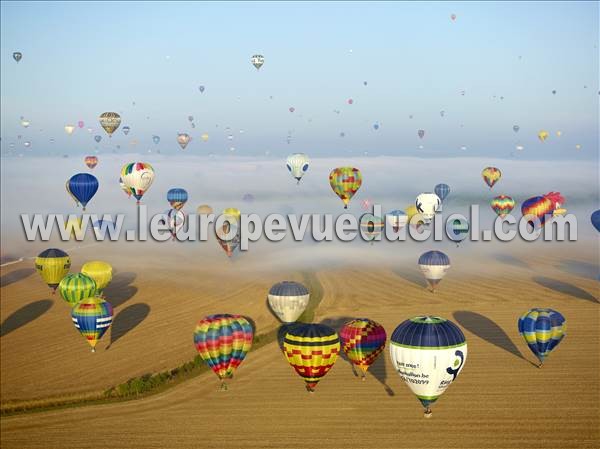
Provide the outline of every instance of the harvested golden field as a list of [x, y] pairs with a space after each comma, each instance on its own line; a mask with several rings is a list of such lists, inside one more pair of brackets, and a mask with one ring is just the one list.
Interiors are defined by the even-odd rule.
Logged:
[[[313, 275], [324, 291], [315, 319], [338, 327], [349, 318], [365, 316], [380, 322], [390, 336], [394, 328], [410, 315], [433, 314], [449, 318], [463, 329], [469, 345], [469, 356], [462, 374], [435, 405], [432, 420], [423, 419], [421, 406], [394, 371], [386, 350], [371, 369], [366, 382], [359, 382], [347, 361], [340, 357], [332, 370], [319, 384], [315, 394], [307, 394], [300, 377], [293, 372], [275, 342], [250, 353], [237, 372], [227, 391], [219, 391], [217, 378], [209, 372], [156, 395], [133, 401], [3, 417], [2, 448], [98, 448], [107, 445], [120, 448], [303, 448], [307, 447], [446, 448], [599, 447], [599, 396], [598, 260], [591, 247], [558, 251], [477, 254], [472, 251], [455, 251], [452, 269], [435, 294], [429, 293], [414, 261], [368, 269], [348, 261], [342, 265], [314, 266]], [[204, 255], [200, 265], [191, 253], [160, 260], [160, 270], [151, 257], [114, 259], [105, 247], [95, 247], [93, 257], [110, 259], [118, 272], [105, 295], [116, 303], [114, 324], [93, 355], [69, 321], [68, 308], [57, 295], [53, 297], [26, 261], [2, 269], [2, 402], [101, 390], [141, 374], [171, 368], [195, 357], [191, 334], [196, 320], [209, 313], [230, 312], [251, 316], [260, 334], [278, 325], [264, 302], [269, 286], [281, 279], [303, 280], [302, 272], [244, 262], [244, 255], [234, 262]], [[568, 335], [540, 370], [533, 364], [535, 360], [516, 330], [518, 315], [532, 307], [557, 308], [568, 320]], [[92, 256], [84, 248], [71, 256], [79, 261]]]

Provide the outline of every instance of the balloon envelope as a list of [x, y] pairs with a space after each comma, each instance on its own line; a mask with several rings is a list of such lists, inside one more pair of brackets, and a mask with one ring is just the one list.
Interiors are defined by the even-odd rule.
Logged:
[[67, 275], [59, 282], [58, 290], [62, 298], [68, 303], [73, 306], [86, 298], [93, 297], [96, 291], [96, 283], [92, 278], [82, 273], [72, 273]]
[[308, 170], [310, 161], [307, 155], [303, 153], [296, 153], [289, 155], [286, 162], [286, 166], [288, 170], [297, 182], [299, 184], [301, 179]]
[[482, 170], [482, 176], [485, 183], [491, 188], [501, 179], [502, 173], [499, 168], [493, 167], [487, 167]]
[[591, 215], [591, 221], [595, 229], [599, 232], [600, 232], [600, 210], [595, 210]]
[[245, 358], [251, 348], [253, 340], [253, 330], [249, 321], [241, 315], [217, 314], [207, 316], [198, 322], [194, 331], [194, 344], [200, 356], [213, 371], [222, 381], [232, 377], [235, 371]]
[[467, 357], [467, 344], [466, 339], [460, 328], [453, 323], [443, 318], [432, 316], [416, 316], [400, 324], [393, 332], [390, 343], [390, 356], [394, 367], [398, 373], [424, 407], [426, 418], [431, 415], [430, 405], [435, 402], [456, 379], [462, 370]]
[[340, 167], [332, 170], [329, 176], [330, 185], [335, 194], [344, 202], [344, 208], [347, 208], [350, 201], [362, 184], [362, 176], [359, 169], [351, 167]]
[[292, 367], [304, 380], [308, 391], [312, 393], [320, 379], [326, 375], [335, 363], [340, 350], [339, 336], [333, 329], [328, 326], [320, 324], [306, 324], [302, 323], [290, 327], [284, 337], [283, 348], [284, 355]]
[[111, 265], [105, 262], [101, 261], [89, 261], [84, 264], [81, 268], [80, 272], [83, 274], [88, 276], [94, 280], [96, 284], [96, 294], [101, 295], [103, 291], [108, 285], [112, 281], [113, 270]]
[[435, 291], [436, 287], [446, 274], [450, 266], [450, 258], [443, 252], [433, 250], [435, 251], [429, 251], [421, 255], [418, 261], [418, 265], [426, 279], [432, 291]]
[[72, 320], [75, 326], [84, 337], [92, 348], [92, 352], [95, 352], [95, 347], [100, 339], [108, 329], [112, 323], [113, 315], [113, 309], [110, 303], [99, 297], [90, 297], [83, 300], [73, 307], [71, 312]]
[[384, 349], [387, 336], [384, 328], [378, 322], [365, 318], [358, 318], [344, 324], [339, 333], [340, 337], [341, 347], [349, 360], [363, 371], [363, 378], [368, 369], [374, 362]]
[[98, 190], [99, 184], [96, 177], [88, 173], [80, 173], [73, 176], [69, 180], [69, 191], [83, 207], [84, 212], [86, 207], [86, 206]]
[[446, 184], [442, 183], [441, 184], [437, 184], [434, 189], [434, 193], [439, 197], [442, 202], [445, 200], [448, 195], [450, 191], [450, 187]]
[[116, 130], [120, 126], [121, 118], [119, 114], [115, 112], [103, 112], [99, 117], [99, 121], [101, 126], [107, 133], [110, 137]]
[[134, 196], [139, 202], [148, 189], [149, 189], [153, 182], [155, 174], [153, 167], [149, 164], [144, 162], [132, 162], [124, 165], [121, 170], [121, 176], [120, 178], [124, 186], [130, 194]]
[[65, 252], [59, 249], [51, 248], [44, 251], [37, 256], [35, 260], [35, 268], [47, 285], [54, 291], [56, 290], [60, 282], [68, 273], [71, 266], [71, 261], [69, 255]]
[[300, 317], [308, 305], [310, 296], [307, 288], [303, 285], [297, 282], [289, 281], [284, 281], [276, 284], [269, 290], [268, 297], [268, 302], [271, 309], [283, 323], [293, 323]]
[[490, 206], [498, 216], [503, 217], [511, 213], [515, 205], [515, 201], [510, 196], [504, 195], [500, 195], [490, 200]]
[[566, 334], [566, 322], [564, 316], [555, 310], [544, 308], [534, 308], [524, 313], [518, 320], [518, 327], [519, 333], [525, 340], [529, 348], [538, 359], [541, 365], [549, 354], [562, 340]]
[[186, 190], [181, 188], [171, 188], [167, 193], [167, 200], [173, 209], [179, 210], [183, 208], [188, 199], [188, 194]]

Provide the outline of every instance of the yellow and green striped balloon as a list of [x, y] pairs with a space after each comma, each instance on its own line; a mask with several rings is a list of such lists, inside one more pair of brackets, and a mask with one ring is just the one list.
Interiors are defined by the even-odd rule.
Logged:
[[96, 291], [96, 282], [90, 277], [82, 273], [72, 273], [64, 277], [60, 282], [58, 288], [60, 294], [63, 299], [72, 306], [76, 305], [83, 299], [93, 297]]
[[81, 269], [81, 273], [87, 275], [95, 281], [96, 285], [96, 294], [101, 295], [103, 291], [108, 285], [112, 279], [112, 266], [106, 262], [100, 261], [91, 261], [84, 264]]
[[64, 276], [68, 274], [71, 264], [70, 258], [68, 254], [60, 249], [51, 248], [44, 251], [37, 256], [35, 260], [35, 265], [36, 269], [46, 284], [55, 292], [60, 282]]

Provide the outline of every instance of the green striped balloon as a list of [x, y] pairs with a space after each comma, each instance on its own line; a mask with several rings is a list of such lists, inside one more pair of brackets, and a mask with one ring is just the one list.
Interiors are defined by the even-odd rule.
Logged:
[[90, 277], [82, 273], [72, 273], [64, 277], [59, 284], [58, 289], [63, 299], [72, 306], [78, 304], [82, 299], [95, 296], [96, 290], [96, 282]]

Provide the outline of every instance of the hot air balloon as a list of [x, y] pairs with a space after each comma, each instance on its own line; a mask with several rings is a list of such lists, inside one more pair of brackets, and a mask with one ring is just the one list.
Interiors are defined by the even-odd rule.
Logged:
[[504, 195], [500, 195], [490, 200], [490, 206], [498, 216], [503, 217], [511, 213], [515, 205], [515, 201], [509, 196]]
[[293, 107], [289, 107], [289, 112], [293, 113], [295, 110], [295, 108]]
[[213, 208], [208, 205], [200, 205], [197, 209], [197, 214], [200, 215], [208, 215], [213, 214]]
[[150, 164], [143, 162], [132, 162], [124, 165], [121, 170], [121, 179], [124, 185], [127, 189], [136, 199], [138, 204], [145, 193], [150, 187], [154, 179], [155, 173], [153, 168]]
[[83, 274], [88, 276], [94, 280], [96, 284], [96, 295], [101, 296], [104, 290], [112, 280], [112, 274], [113, 270], [111, 265], [105, 262], [101, 261], [89, 261], [84, 264], [81, 268], [80, 272]]
[[576, 144], [575, 147], [577, 150], [580, 150], [582, 146], [580, 144]]
[[261, 68], [264, 63], [264, 59], [263, 55], [257, 54], [256, 54], [252, 56], [251, 61], [252, 65], [258, 70]]
[[198, 322], [194, 331], [194, 344], [200, 356], [219, 378], [221, 382], [221, 388], [227, 390], [226, 379], [231, 379], [236, 369], [242, 362], [251, 348], [253, 340], [253, 328], [249, 321], [241, 315], [218, 314], [205, 317]]
[[255, 198], [253, 197], [255, 196], [249, 193], [247, 193], [243, 195], [242, 200], [243, 202], [250, 203], [254, 202]]
[[350, 201], [362, 184], [362, 176], [359, 169], [351, 167], [340, 167], [332, 170], [329, 176], [330, 185], [336, 195], [343, 201], [346, 210]]
[[98, 163], [98, 158], [95, 156], [86, 156], [84, 160], [85, 163], [88, 168], [92, 169], [96, 167]]
[[110, 137], [111, 137], [113, 133], [117, 130], [121, 122], [121, 118], [119, 114], [114, 112], [104, 112], [99, 116], [99, 120], [100, 124]]
[[566, 334], [566, 322], [564, 316], [555, 310], [544, 308], [534, 308], [522, 314], [518, 321], [518, 326], [519, 334], [523, 337], [529, 348], [538, 359], [540, 363], [539, 368], [543, 365], [545, 359], [550, 353], [562, 340]]
[[342, 349], [350, 361], [361, 369], [363, 374], [361, 379], [364, 381], [366, 377], [366, 372], [384, 349], [387, 336], [384, 328], [378, 323], [372, 320], [365, 318], [358, 318], [344, 324], [339, 333], [341, 346]]
[[68, 182], [69, 187], [69, 191], [77, 200], [82, 206], [84, 211], [86, 210], [86, 206], [98, 190], [99, 183], [96, 177], [88, 173], [80, 173], [71, 177]]
[[450, 187], [446, 184], [442, 183], [441, 184], [437, 184], [434, 189], [435, 194], [439, 197], [442, 202], [445, 200], [448, 195], [450, 191]]
[[367, 86], [368, 82], [367, 81], [363, 81], [363, 85], [366, 86]]
[[351, 98], [350, 97], [347, 101], [348, 104], [351, 105], [353, 104], [353, 99]]
[[204, 85], [200, 85], [198, 88], [201, 94], [202, 93], [205, 91], [205, 87]]
[[22, 53], [20, 52], [13, 52], [13, 58], [18, 64], [22, 58]]
[[73, 306], [85, 298], [94, 297], [96, 290], [96, 282], [90, 277], [81, 273], [72, 273], [67, 275], [59, 282], [58, 290], [62, 298], [68, 303]]
[[28, 128], [30, 126], [31, 122], [28, 120], [23, 119], [21, 120], [21, 124], [24, 128]]
[[179, 133], [177, 137], [177, 141], [179, 145], [180, 145], [182, 149], [185, 149], [189, 142], [190, 142], [191, 138], [187, 133]]
[[451, 240], [457, 243], [458, 247], [459, 243], [468, 237], [469, 229], [469, 225], [468, 221], [456, 219], [447, 221], [446, 226], [446, 233]]
[[555, 95], [557, 91], [556, 90], [552, 90], [552, 94]]
[[428, 283], [432, 292], [435, 292], [436, 287], [446, 274], [450, 266], [450, 259], [445, 253], [433, 250], [422, 254], [418, 260], [418, 264]]
[[373, 126], [374, 130], [378, 130], [380, 126], [379, 123], [374, 123]]
[[82, 120], [78, 121], [78, 124], [77, 124], [80, 129], [84, 127], [85, 125], [84, 121], [80, 121]]
[[460, 328], [450, 321], [440, 317], [432, 316], [417, 316], [403, 322], [393, 332], [390, 343], [390, 354], [393, 366], [401, 377], [420, 401], [425, 409], [423, 415], [427, 418], [432, 416], [431, 406], [457, 377], [463, 368], [467, 357], [467, 345], [465, 337]]
[[215, 229], [216, 238], [221, 246], [228, 256], [230, 258], [239, 245], [240, 241], [239, 228], [238, 224], [241, 213], [238, 209], [232, 208], [228, 208], [223, 211], [222, 215], [224, 215], [227, 221], [225, 221], [222, 227]]
[[71, 261], [69, 255], [65, 252], [59, 249], [52, 248], [44, 251], [37, 256], [35, 260], [35, 267], [38, 272], [46, 284], [55, 292], [60, 282], [68, 273], [71, 265]]
[[513, 131], [516, 133], [520, 130], [520, 126], [518, 125], [513, 125]]
[[361, 234], [365, 240], [373, 242], [382, 232], [384, 228], [385, 224], [383, 219], [372, 214], [366, 213], [361, 216], [360, 221], [360, 230]]
[[558, 130], [560, 131], [556, 131], [556, 133], [557, 137], [561, 137], [562, 133], [562, 131]]
[[201, 137], [201, 139], [204, 141], [202, 142], [207, 142], [209, 138], [209, 135], [207, 133], [203, 133]]
[[171, 235], [173, 240], [175, 240], [178, 231], [182, 228], [185, 223], [186, 216], [184, 212], [180, 210], [174, 209], [169, 209], [163, 214], [167, 217], [163, 220], [159, 221], [163, 224], [166, 224]]
[[388, 225], [392, 226], [393, 229], [396, 233], [408, 223], [408, 215], [404, 211], [400, 210], [394, 210], [387, 213], [385, 217], [386, 217], [386, 221]]
[[310, 162], [308, 156], [303, 153], [296, 153], [291, 155], [287, 157], [286, 165], [288, 170], [297, 181], [297, 184], [299, 184], [302, 177], [307, 171], [309, 167]]
[[68, 124], [64, 126], [64, 128], [65, 132], [69, 135], [72, 135], [75, 130], [75, 126], [70, 124]]
[[546, 223], [546, 217], [551, 217], [554, 215], [567, 212], [561, 208], [565, 201], [564, 197], [558, 192], [551, 192], [542, 196], [538, 196], [530, 198], [523, 202], [521, 206], [521, 212], [524, 217], [529, 215], [535, 218], [528, 223], [535, 229], [543, 227]]
[[482, 176], [485, 183], [491, 188], [501, 179], [502, 173], [499, 168], [493, 167], [487, 167], [482, 170]]
[[271, 309], [283, 323], [293, 323], [300, 317], [305, 310], [309, 302], [310, 295], [308, 289], [300, 283], [291, 281], [283, 281], [272, 286], [268, 294], [268, 302]]
[[188, 199], [188, 194], [186, 190], [181, 188], [171, 188], [167, 193], [167, 201], [170, 203], [171, 207], [177, 210], [181, 210], [187, 201]]
[[416, 197], [415, 204], [417, 210], [423, 217], [425, 223], [430, 223], [441, 204], [440, 198], [434, 193], [422, 193]]
[[419, 129], [417, 135], [418, 133], [419, 138], [423, 138], [425, 134], [425, 130]]
[[296, 324], [288, 329], [283, 341], [283, 351], [286, 358], [295, 371], [304, 379], [308, 391], [312, 393], [320, 379], [325, 376], [332, 367], [337, 359], [340, 349], [339, 337], [335, 330], [328, 326], [320, 324]]
[[455, 21], [457, 16], [455, 15], [457, 14], [451, 14], [450, 18], [451, 18], [452, 21]]
[[129, 126], [125, 126], [122, 128], [122, 132], [123, 130], [124, 135], [128, 135], [130, 131], [131, 128]]
[[95, 138], [93, 139], [97, 142], [95, 143], [99, 143], [102, 139], [102, 136], [98, 135], [97, 135], [93, 137]]
[[549, 135], [550, 134], [546, 131], [543, 130], [538, 133], [538, 137], [541, 142], [544, 142], [547, 138]]
[[152, 141], [153, 139], [154, 144], [158, 144], [160, 141], [160, 137], [157, 135], [153, 135], [152, 137]]
[[74, 306], [71, 312], [72, 320], [75, 326], [86, 339], [94, 353], [96, 344], [108, 329], [112, 323], [113, 315], [113, 309], [110, 303], [99, 297], [91, 297], [82, 300]]

